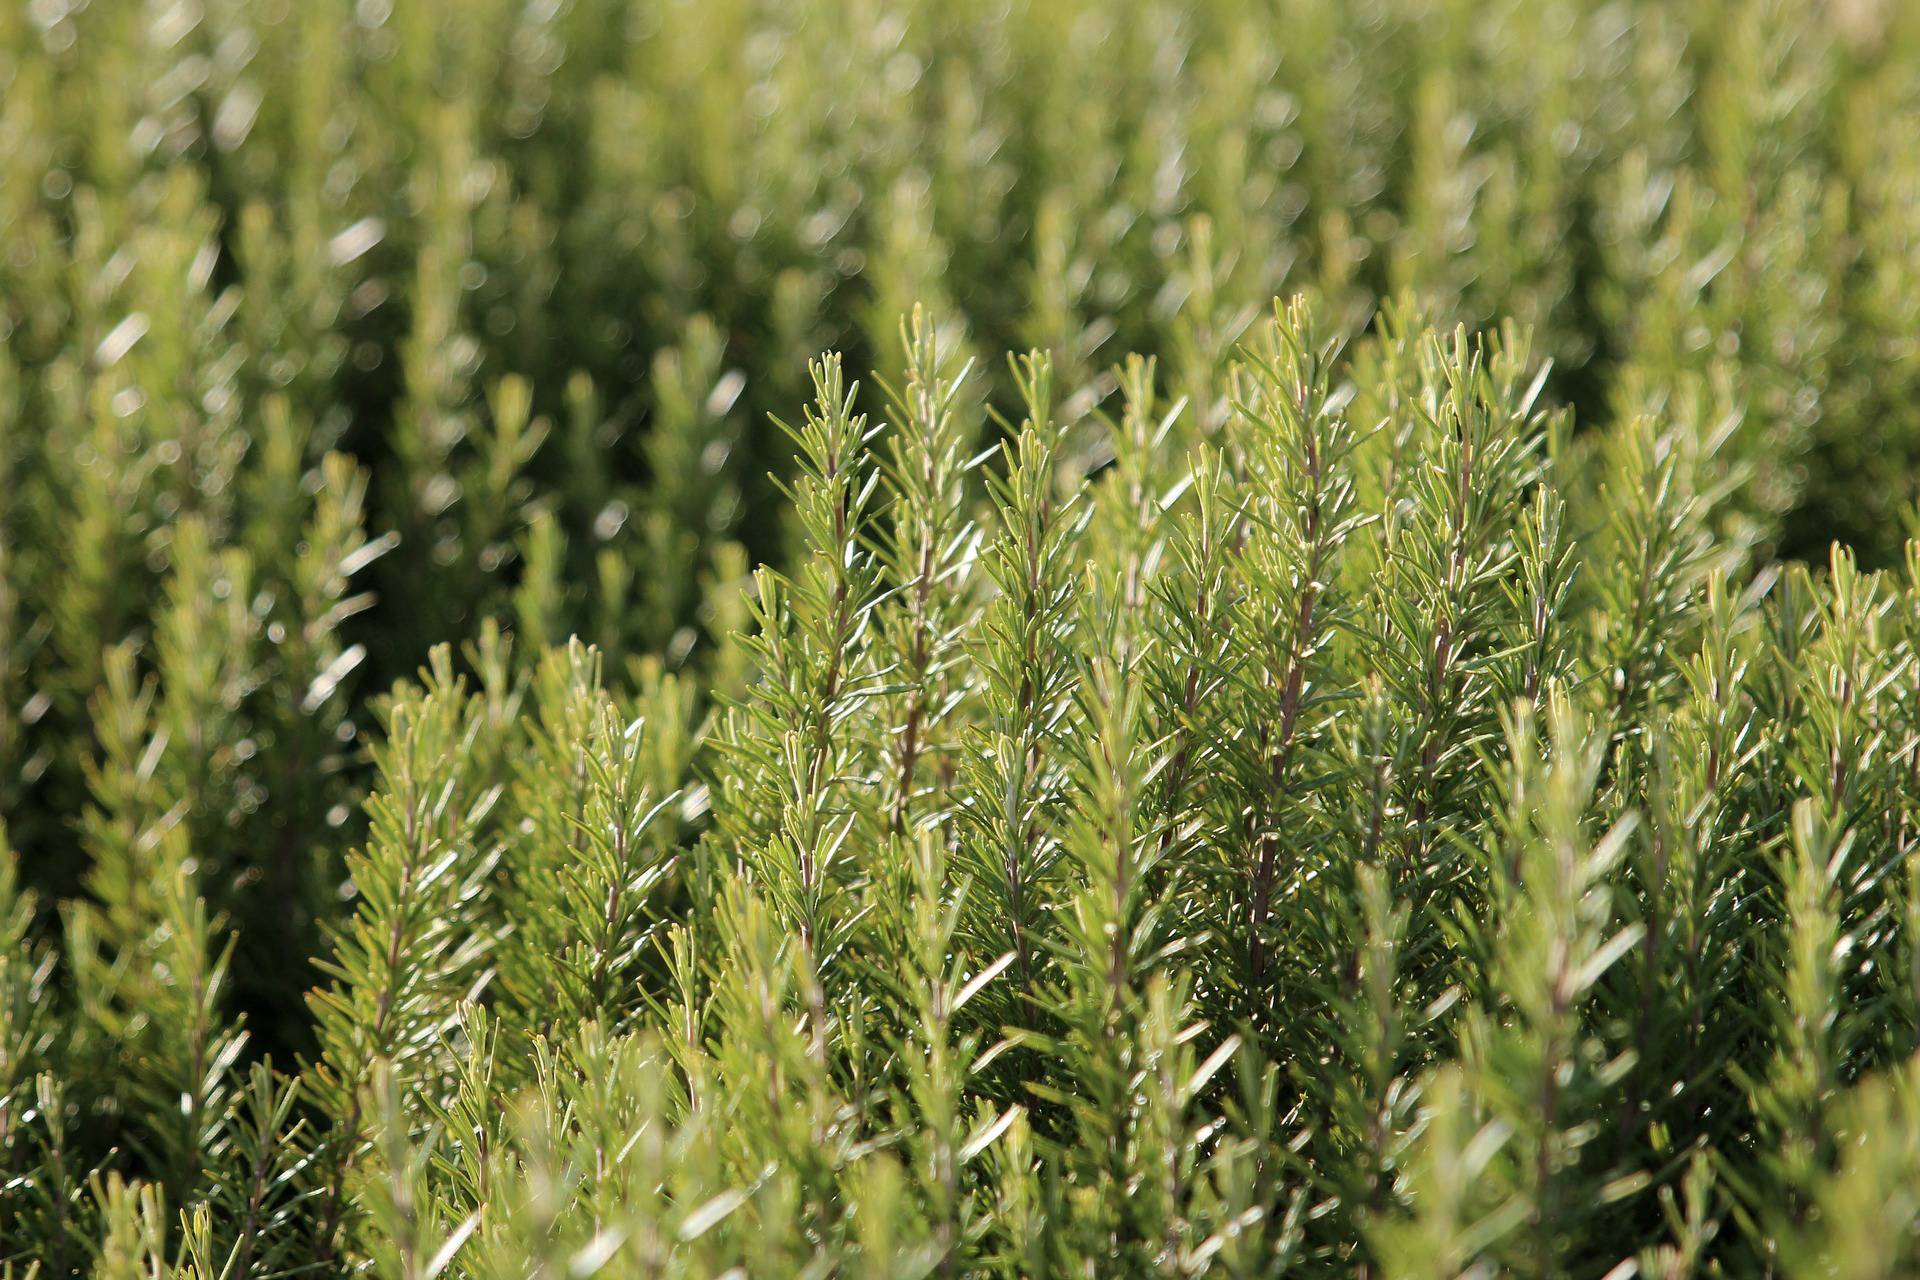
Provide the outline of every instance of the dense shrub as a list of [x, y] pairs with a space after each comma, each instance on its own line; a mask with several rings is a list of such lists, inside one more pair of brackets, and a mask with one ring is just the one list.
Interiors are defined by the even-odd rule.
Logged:
[[1893, 3], [1044, 0], [923, 4], [32, 0], [0, 21], [0, 1269], [52, 1276], [941, 1274], [1900, 1275], [1920, 1264], [1920, 543], [1909, 541], [1920, 439], [1920, 23]]

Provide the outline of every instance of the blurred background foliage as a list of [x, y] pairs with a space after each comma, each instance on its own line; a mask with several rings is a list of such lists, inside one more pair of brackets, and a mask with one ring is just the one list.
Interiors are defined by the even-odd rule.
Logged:
[[1117, 352], [1158, 353], [1164, 394], [1217, 421], [1225, 355], [1272, 296], [1310, 288], [1352, 329], [1398, 293], [1440, 322], [1518, 319], [1554, 364], [1547, 393], [1597, 428], [1690, 386], [1732, 437], [1742, 512], [1765, 547], [1820, 560], [1836, 538], [1873, 566], [1896, 559], [1920, 438], [1920, 14], [1874, 0], [1500, 0], [941, 0], [937, 3], [548, 0], [29, 0], [0, 18], [0, 803], [32, 884], [66, 898], [104, 861], [119, 807], [167, 770], [221, 907], [245, 917], [247, 1000], [287, 1001], [332, 897], [365, 696], [492, 619], [538, 644], [581, 634], [609, 656], [696, 664], [748, 563], [781, 560], [790, 537], [771, 477], [790, 470], [791, 446], [767, 421], [804, 399], [806, 360], [826, 347], [897, 378], [896, 325], [924, 301], [956, 350], [1045, 350], [1070, 421], [1113, 398]]

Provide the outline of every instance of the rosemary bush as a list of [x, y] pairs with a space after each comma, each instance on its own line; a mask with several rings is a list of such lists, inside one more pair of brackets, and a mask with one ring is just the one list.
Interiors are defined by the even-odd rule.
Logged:
[[4, 1276], [1368, 1276], [1898, 1276], [1920, 1269], [1920, 360], [1920, 23], [1897, 3], [1055, 0], [939, 4], [38, 0], [0, 9], [0, 1275]]

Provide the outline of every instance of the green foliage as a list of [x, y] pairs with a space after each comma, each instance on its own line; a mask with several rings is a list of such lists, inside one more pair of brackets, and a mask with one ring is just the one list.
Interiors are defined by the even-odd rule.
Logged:
[[1004, 3], [37, 0], [0, 9], [0, 1274], [19, 1277], [540, 1276], [1896, 1276], [1914, 1270], [1920, 1139], [1920, 392], [1920, 22], [1886, 1], [1022, 0]]

